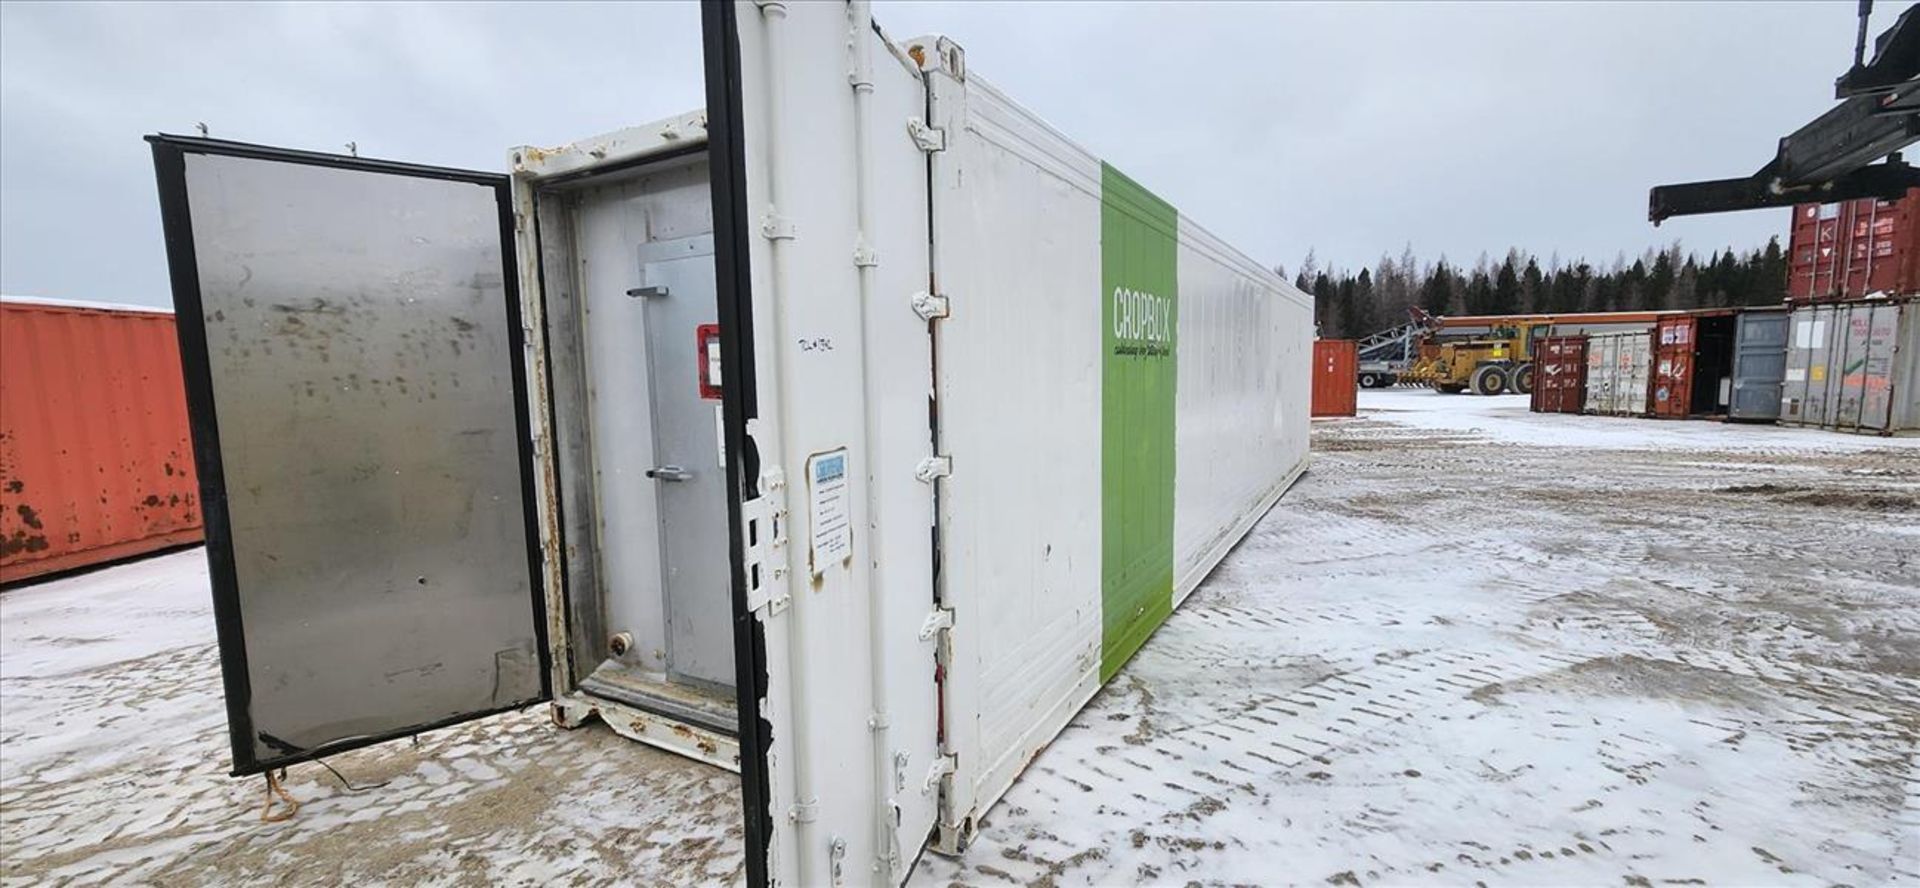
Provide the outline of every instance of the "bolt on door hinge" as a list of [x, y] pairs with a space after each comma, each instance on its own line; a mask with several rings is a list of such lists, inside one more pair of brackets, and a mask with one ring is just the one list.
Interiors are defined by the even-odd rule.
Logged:
[[923, 291], [914, 293], [910, 301], [911, 307], [915, 314], [924, 320], [930, 321], [939, 318], [947, 318], [950, 313], [950, 302], [946, 296]]
[[790, 219], [776, 213], [768, 213], [761, 222], [761, 233], [767, 240], [789, 240], [796, 238], [796, 227]]
[[922, 482], [931, 483], [940, 478], [950, 476], [952, 468], [951, 458], [946, 456], [930, 456], [920, 461], [916, 466], [915, 477]]
[[944, 129], [928, 125], [921, 118], [913, 117], [907, 121], [908, 133], [917, 146], [924, 152], [930, 153], [946, 150], [946, 134]]
[[806, 823], [813, 822], [817, 819], [819, 808], [818, 797], [795, 803], [788, 812], [788, 821], [796, 823]]

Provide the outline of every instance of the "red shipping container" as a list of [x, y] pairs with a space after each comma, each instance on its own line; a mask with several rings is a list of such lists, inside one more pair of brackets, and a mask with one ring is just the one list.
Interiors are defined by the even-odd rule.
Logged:
[[1531, 412], [1581, 413], [1586, 399], [1587, 341], [1586, 336], [1542, 337], [1534, 346], [1535, 373], [1530, 405]]
[[1690, 396], [1694, 379], [1693, 364], [1697, 325], [1696, 318], [1684, 316], [1663, 319], [1656, 323], [1653, 340], [1653, 412], [1654, 417], [1683, 418], [1689, 415], [1691, 403]]
[[1735, 329], [1735, 311], [1731, 309], [1705, 309], [1678, 316], [1666, 317], [1657, 322], [1652, 339], [1652, 415], [1661, 418], [1678, 418], [1725, 413], [1731, 393]]
[[1798, 302], [1854, 299], [1877, 293], [1904, 295], [1920, 292], [1920, 189], [1914, 189], [1898, 200], [1867, 198], [1832, 204], [1805, 204], [1794, 206], [1789, 242], [1788, 300]]
[[173, 315], [166, 311], [61, 303], [0, 300], [0, 582], [8, 583], [202, 540], [201, 514]]
[[1311, 399], [1311, 415], [1315, 417], [1332, 416], [1354, 416], [1357, 410], [1357, 343], [1353, 340], [1329, 340], [1321, 339], [1314, 342]]

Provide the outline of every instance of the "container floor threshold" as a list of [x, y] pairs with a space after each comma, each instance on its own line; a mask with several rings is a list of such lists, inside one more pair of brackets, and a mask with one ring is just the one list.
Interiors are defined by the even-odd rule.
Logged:
[[737, 715], [733, 694], [672, 680], [659, 672], [650, 672], [614, 662], [604, 662], [578, 686], [590, 694], [634, 706], [659, 715], [679, 720], [732, 737], [737, 734]]

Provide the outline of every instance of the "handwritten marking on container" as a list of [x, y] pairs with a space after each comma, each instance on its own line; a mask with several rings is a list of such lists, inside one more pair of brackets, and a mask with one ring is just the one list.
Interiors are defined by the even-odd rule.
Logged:
[[850, 494], [847, 475], [847, 450], [843, 448], [810, 456], [807, 465], [809, 488], [809, 511], [811, 522], [811, 569], [814, 577], [820, 577], [827, 565], [849, 560], [851, 556]]

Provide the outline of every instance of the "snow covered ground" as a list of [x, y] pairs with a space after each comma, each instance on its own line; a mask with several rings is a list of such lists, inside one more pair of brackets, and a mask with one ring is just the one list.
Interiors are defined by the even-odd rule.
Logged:
[[1446, 885], [1879, 884], [1920, 881], [1920, 441], [1723, 424], [1528, 414], [1524, 398], [1363, 391], [1360, 417], [1315, 423], [1316, 465], [1013, 787], [960, 860], [927, 857], [915, 877], [925, 884], [1442, 884]]
[[199, 885], [220, 883], [381, 884], [565, 883], [615, 880], [694, 885], [737, 880], [741, 864], [737, 779], [726, 772], [624, 740], [601, 728], [567, 731], [550, 724], [542, 706], [328, 759], [359, 791], [351, 791], [318, 764], [294, 765], [286, 786], [304, 806], [292, 821], [262, 823], [263, 780], [227, 777], [228, 748], [204, 552], [196, 548], [64, 580], [0, 593], [0, 880], [9, 885], [48, 882]]
[[[1528, 414], [1522, 399], [1363, 391], [1360, 417], [1315, 423], [1316, 465], [991, 811], [962, 858], [924, 857], [913, 878], [923, 884], [1301, 883], [1306, 884], [1879, 884], [1920, 882], [1920, 442], [1779, 428]], [[559, 730], [536, 708], [330, 759], [361, 791], [312, 764], [291, 768], [289, 788], [306, 805], [294, 821], [261, 823], [262, 783], [225, 777], [226, 737], [202, 553], [195, 550], [0, 594], [0, 878], [7, 882], [591, 882], [687, 884], [730, 881], [739, 875], [737, 783], [727, 774], [618, 739], [605, 729]]]

